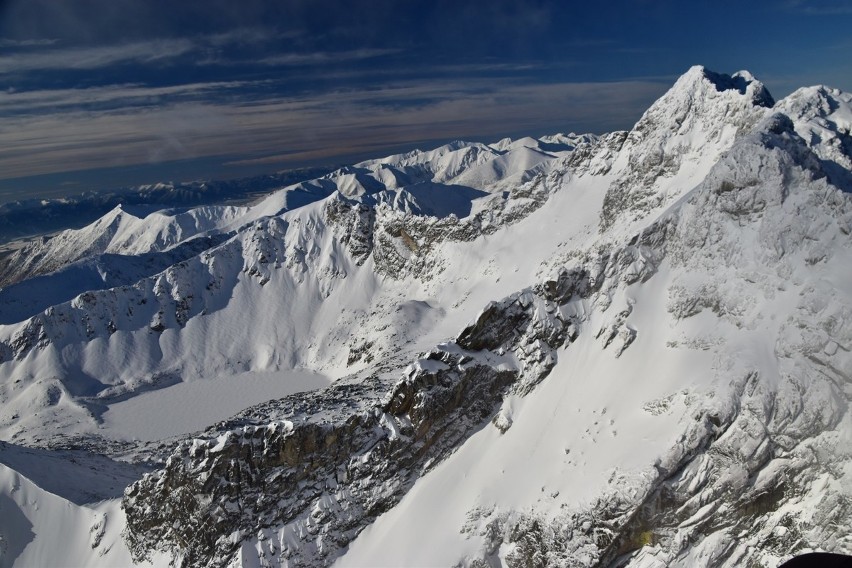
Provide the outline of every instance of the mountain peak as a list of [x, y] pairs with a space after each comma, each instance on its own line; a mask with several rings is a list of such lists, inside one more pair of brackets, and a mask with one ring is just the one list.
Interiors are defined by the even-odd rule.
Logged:
[[852, 94], [824, 86], [812, 86], [798, 89], [776, 105], [776, 110], [789, 116], [793, 123], [797, 134], [803, 138], [823, 163], [823, 167], [834, 184], [848, 191], [852, 188], [852, 133]]
[[[750, 115], [757, 111], [774, 106], [775, 101], [764, 85], [747, 71], [740, 71], [732, 75], [714, 72], [700, 65], [692, 67], [678, 79], [672, 87], [649, 108], [633, 129], [640, 130], [661, 130], [684, 133], [688, 129], [693, 129], [696, 121], [711, 129], [718, 128], [726, 123], [742, 123], [743, 113]], [[754, 121], [745, 121], [752, 123], [747, 126], [753, 126]]]
[[735, 91], [742, 95], [747, 96], [754, 105], [770, 108], [775, 104], [774, 99], [764, 85], [747, 70], [742, 70], [731, 75], [712, 71], [701, 65], [696, 65], [689, 69], [676, 83], [672, 90], [683, 89], [692, 90], [696, 88], [701, 88], [699, 82], [705, 83], [704, 89], [708, 83], [714, 87], [717, 92]]
[[[709, 168], [737, 137], [752, 130], [775, 103], [765, 86], [745, 70], [732, 75], [720, 74], [698, 65], [692, 67], [678, 79], [674, 85], [646, 111], [625, 139], [620, 158], [612, 167], [617, 177], [607, 192], [600, 228], [605, 231], [620, 219], [627, 222], [641, 218], [652, 210], [675, 201], [689, 185], [680, 173], [690, 172], [696, 181], [704, 176]], [[678, 178], [680, 183], [669, 183]]]

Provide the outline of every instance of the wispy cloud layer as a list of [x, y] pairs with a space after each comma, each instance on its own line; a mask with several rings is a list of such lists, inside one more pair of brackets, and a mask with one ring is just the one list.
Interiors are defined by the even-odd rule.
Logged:
[[151, 41], [96, 47], [82, 47], [70, 49], [54, 49], [41, 51], [17, 53], [0, 57], [0, 74], [45, 70], [94, 69], [106, 67], [125, 62], [149, 63], [161, 62], [187, 53], [195, 48], [192, 41], [184, 39], [161, 39]]
[[142, 85], [125, 84], [73, 89], [49, 89], [17, 92], [13, 89], [0, 93], [0, 115], [11, 116], [17, 114], [30, 115], [46, 112], [53, 115], [87, 109], [124, 109], [129, 111], [136, 107], [157, 106], [190, 100], [203, 100], [213, 95], [219, 95], [253, 86], [263, 85], [266, 81], [229, 81], [219, 82], [192, 83], [157, 87], [150, 87]]
[[322, 51], [307, 53], [285, 53], [259, 59], [254, 62], [261, 65], [288, 66], [320, 65], [330, 63], [338, 63], [348, 61], [354, 61], [374, 58], [401, 52], [397, 49], [373, 49], [365, 48], [353, 50], [337, 52]]
[[0, 38], [0, 48], [21, 48], [42, 47], [56, 44], [60, 40], [56, 39], [31, 39], [19, 40], [3, 38]]
[[122, 64], [151, 65], [162, 65], [172, 63], [186, 56], [192, 56], [187, 65], [243, 65], [290, 66], [324, 65], [375, 58], [401, 52], [395, 48], [364, 48], [336, 51], [304, 51], [280, 52], [264, 57], [249, 60], [221, 53], [222, 46], [237, 46], [267, 41], [273, 36], [269, 31], [261, 29], [242, 29], [231, 32], [193, 38], [158, 39], [111, 45], [66, 48], [56, 47], [56, 41], [48, 40], [0, 40], [0, 48], [5, 43], [9, 46], [47, 49], [29, 49], [0, 56], [0, 76], [7, 74], [49, 70], [96, 70]]
[[[212, 104], [200, 99], [174, 102], [167, 105], [110, 111], [74, 111], [21, 115], [0, 125], [0, 145], [9, 149], [0, 156], [0, 171], [5, 179], [33, 174], [211, 156], [229, 156], [232, 162], [276, 163], [323, 159], [397, 145], [415, 140], [473, 137], [480, 139], [512, 132], [547, 132], [562, 129], [583, 129], [604, 123], [612, 126], [630, 124], [666, 86], [656, 82], [570, 83], [523, 85], [494, 85], [492, 80], [446, 82], [414, 82], [377, 90], [348, 90], [307, 97], [272, 98], [237, 104]], [[61, 99], [139, 98], [201, 92], [236, 86], [200, 84], [173, 89], [119, 88], [88, 93], [58, 93]], [[51, 95], [11, 94], [9, 104], [49, 105]]]

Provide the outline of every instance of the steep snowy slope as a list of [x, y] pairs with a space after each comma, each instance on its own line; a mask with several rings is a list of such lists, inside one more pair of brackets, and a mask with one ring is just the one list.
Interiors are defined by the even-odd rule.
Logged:
[[[88, 506], [75, 504], [44, 490], [25, 477], [0, 463], [0, 556], [0, 567], [19, 566], [74, 566], [109, 567], [134, 565], [121, 533], [124, 523], [124, 515], [116, 499]], [[141, 566], [166, 565], [169, 559], [162, 555], [154, 555], [151, 563], [143, 562]]]
[[618, 284], [584, 302], [581, 336], [559, 353], [559, 361], [540, 388], [525, 396], [507, 396], [493, 421], [413, 487], [410, 493], [357, 539], [339, 565], [488, 565], [498, 561], [509, 566], [552, 565], [711, 566], [774, 565], [793, 552], [815, 548], [851, 552], [852, 424], [848, 410], [852, 361], [848, 348], [852, 333], [850, 286], [852, 199], [827, 182], [826, 171], [798, 138], [788, 117], [777, 114], [736, 145], [683, 203], [636, 237], [634, 253], [603, 278], [616, 278]]
[[[219, 237], [163, 270], [132, 274], [118, 287], [99, 286], [0, 329], [0, 437], [23, 445], [84, 446], [130, 459], [170, 457], [125, 491], [126, 548], [137, 561], [174, 559], [187, 565], [453, 565], [566, 566], [777, 565], [779, 560], [809, 547], [849, 552], [852, 521], [852, 425], [848, 410], [852, 356], [850, 148], [850, 96], [824, 88], [803, 89], [775, 105], [763, 86], [745, 71], [728, 77], [695, 66], [626, 133], [505, 140], [492, 145], [461, 143], [356, 164], [311, 182], [316, 200], [288, 209], [288, 189], [197, 232], [194, 225], [180, 235]], [[181, 441], [193, 426], [169, 424], [169, 413], [189, 412], [180, 389], [235, 394], [265, 377], [292, 383], [281, 394], [315, 388], [209, 420], [211, 428]], [[133, 404], [141, 408], [156, 395], [162, 429], [145, 439], [164, 441], [137, 445], [109, 419]], [[166, 246], [139, 226], [139, 245], [157, 260], [189, 246], [179, 238]], [[48, 293], [61, 271], [37, 281]], [[103, 254], [79, 260], [105, 269]]]

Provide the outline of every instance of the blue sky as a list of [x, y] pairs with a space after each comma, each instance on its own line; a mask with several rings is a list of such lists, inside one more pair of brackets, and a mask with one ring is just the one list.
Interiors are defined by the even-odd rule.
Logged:
[[36, 194], [48, 196], [168, 179], [226, 178], [311, 164], [338, 163], [415, 147], [426, 147], [457, 138], [492, 141], [504, 136], [537, 135], [562, 131], [599, 132], [629, 128], [648, 105], [691, 65], [702, 64], [718, 72], [752, 71], [778, 99], [800, 86], [821, 83], [852, 91], [852, 0], [706, 1], [632, 0], [588, 2], [531, 0], [430, 0], [0, 0], [0, 202]]

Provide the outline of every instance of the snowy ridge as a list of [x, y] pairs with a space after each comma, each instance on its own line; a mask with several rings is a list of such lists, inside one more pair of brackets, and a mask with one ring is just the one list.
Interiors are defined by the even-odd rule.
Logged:
[[16, 239], [36, 236], [59, 232], [70, 227], [80, 227], [91, 223], [121, 204], [125, 211], [132, 210], [138, 215], [168, 208], [180, 208], [199, 207], [205, 204], [246, 201], [276, 189], [321, 176], [329, 172], [330, 168], [302, 168], [247, 178], [228, 180], [201, 180], [186, 182], [164, 182], [104, 191], [88, 191], [80, 194], [51, 199], [31, 198], [12, 202], [0, 203], [0, 242], [7, 244]]
[[[428, 152], [417, 151], [342, 168], [323, 177], [289, 186], [263, 199], [252, 207], [214, 206], [198, 207], [181, 212], [165, 211], [135, 214], [119, 206], [84, 229], [64, 231], [52, 237], [35, 241], [12, 253], [0, 270], [0, 304], [17, 304], [21, 297], [6, 290], [17, 282], [67, 269], [72, 273], [61, 276], [66, 288], [66, 300], [83, 291], [132, 284], [145, 275], [162, 271], [162, 262], [136, 257], [169, 251], [180, 246], [197, 250], [206, 243], [208, 248], [220, 243], [223, 235], [229, 235], [265, 217], [281, 215], [285, 212], [325, 198], [334, 193], [349, 197], [388, 194], [395, 207], [411, 211], [397, 202], [399, 190], [413, 201], [415, 213], [443, 217], [454, 210], [447, 210], [447, 194], [458, 193], [454, 212], [459, 213], [484, 191], [493, 193], [503, 186], [513, 187], [547, 171], [556, 158], [537, 149], [538, 140], [530, 139], [529, 145], [500, 152], [480, 144], [456, 142]], [[572, 146], [560, 144], [558, 155], [570, 153]], [[531, 160], [520, 156], [528, 152], [535, 154]], [[40, 311], [37, 306], [28, 309], [31, 315]], [[172, 255], [173, 261], [166, 266], [183, 260]], [[14, 313], [26, 313], [17, 305]], [[114, 276], [129, 272], [123, 279]]]
[[[278, 213], [288, 210], [291, 200], [296, 207], [328, 195], [330, 191], [313, 187], [306, 182], [280, 191], [274, 200], [268, 199], [261, 207], [209, 206], [194, 208], [183, 212], [157, 211], [139, 216], [133, 215], [133, 209], [126, 211], [120, 205], [90, 225], [81, 229], [63, 231], [49, 239], [42, 238], [13, 253], [6, 262], [1, 282], [5, 286], [32, 277], [53, 272], [77, 261], [105, 254], [136, 255], [166, 251], [200, 236], [210, 236], [231, 231], [254, 220], [272, 208]], [[252, 216], [253, 210], [261, 213]]]
[[788, 115], [793, 121], [796, 132], [804, 139], [822, 161], [828, 175], [835, 185], [842, 187], [848, 186], [852, 181], [849, 173], [852, 169], [852, 149], [849, 142], [849, 135], [852, 130], [852, 114], [849, 109], [852, 105], [852, 95], [821, 86], [799, 89], [779, 103], [778, 110]]
[[[595, 136], [558, 135], [485, 145], [461, 143], [356, 164], [310, 182], [313, 202], [288, 209], [287, 191], [272, 195], [215, 228], [220, 239], [160, 271], [117, 287], [88, 291], [19, 323], [0, 327], [0, 433], [18, 443], [51, 445], [78, 444], [130, 459], [170, 457], [125, 491], [126, 545], [134, 559], [202, 566], [450, 565], [463, 566], [774, 566], [792, 554], [813, 549], [852, 553], [852, 418], [849, 413], [852, 354], [852, 203], [850, 177], [852, 97], [824, 87], [806, 88], [775, 104], [763, 86], [745, 71], [726, 77], [695, 66], [629, 132]], [[336, 380], [330, 387], [256, 405], [197, 434], [179, 430], [159, 444], [135, 444], [99, 424], [103, 415], [155, 388], [297, 368], [319, 371]]]
[[[190, 565], [220, 564], [238, 552], [241, 538], [255, 533], [265, 541], [273, 537], [278, 545], [263, 545], [267, 553], [301, 563], [315, 563], [334, 558], [353, 536], [377, 514], [393, 506], [414, 479], [451, 453], [483, 421], [491, 417], [509, 391], [528, 392], [555, 364], [554, 349], [577, 335], [576, 308], [569, 306], [575, 295], [588, 294], [589, 276], [584, 273], [566, 273], [537, 291], [530, 290], [491, 305], [452, 343], [440, 346], [406, 369], [405, 376], [380, 399], [366, 405], [371, 396], [353, 392], [353, 386], [336, 387], [306, 401], [301, 397], [274, 410], [289, 418], [282, 429], [280, 421], [260, 425], [249, 417], [236, 429], [226, 429], [213, 441], [194, 440], [181, 446], [163, 469], [130, 488], [123, 502], [129, 521], [131, 547], [141, 559], [152, 546], [179, 555]], [[211, 494], [199, 503], [186, 495]], [[279, 523], [285, 526], [278, 532], [264, 530]], [[353, 408], [351, 397], [361, 403]]]

